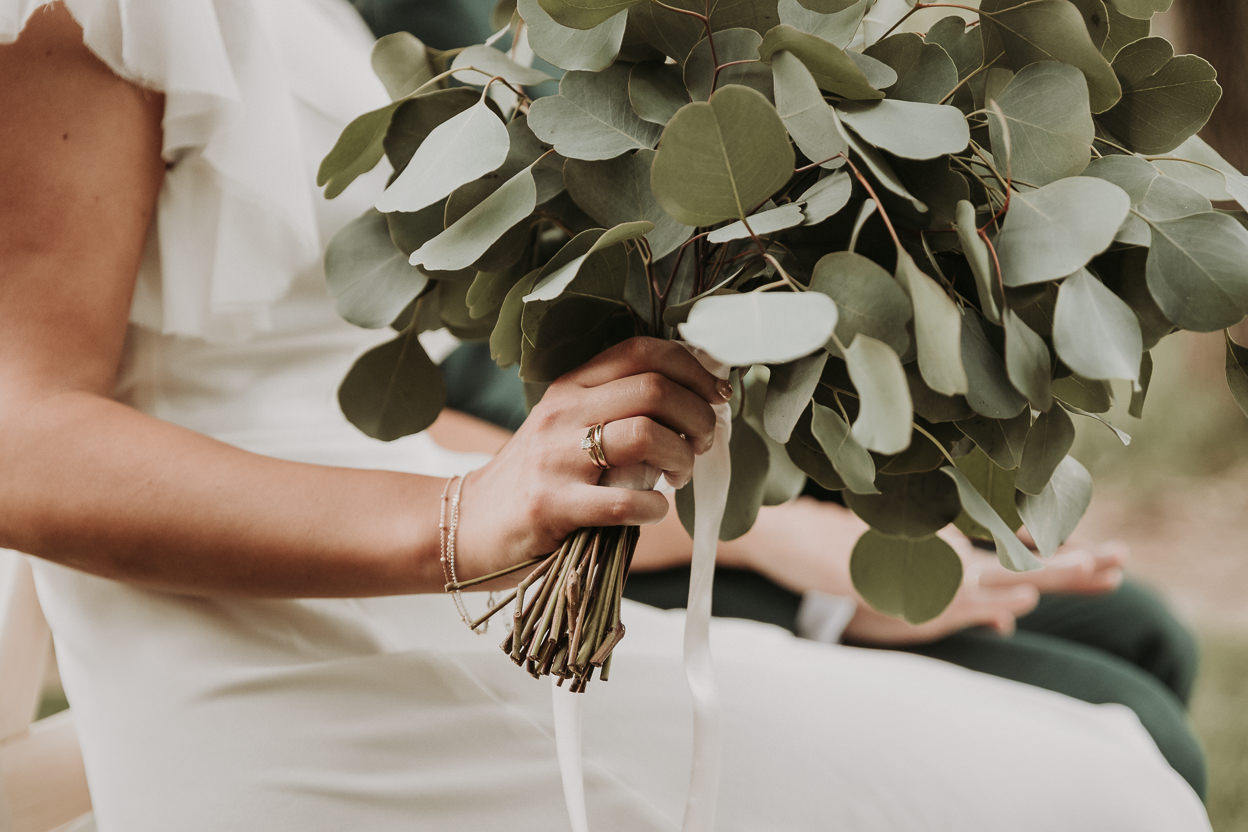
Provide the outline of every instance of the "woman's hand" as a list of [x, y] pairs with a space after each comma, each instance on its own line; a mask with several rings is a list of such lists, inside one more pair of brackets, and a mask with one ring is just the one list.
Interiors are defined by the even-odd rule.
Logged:
[[582, 527], [657, 523], [668, 512], [668, 499], [658, 492], [599, 486], [602, 471], [581, 444], [592, 425], [603, 423], [602, 448], [611, 467], [647, 464], [661, 471], [675, 487], [690, 480], [695, 455], [710, 448], [716, 423], [712, 405], [728, 401], [732, 388], [711, 374], [680, 344], [640, 336], [621, 343], [553, 383], [516, 434], [492, 461], [466, 479], [457, 545], [460, 578], [483, 575], [556, 549], [568, 534]]

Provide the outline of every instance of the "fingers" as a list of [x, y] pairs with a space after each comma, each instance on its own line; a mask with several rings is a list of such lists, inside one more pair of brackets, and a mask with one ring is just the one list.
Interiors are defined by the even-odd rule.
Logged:
[[585, 388], [596, 387], [618, 379], [653, 372], [660, 373], [696, 394], [706, 402], [718, 404], [730, 400], [732, 392], [731, 386], [711, 374], [683, 347], [677, 343], [653, 338], [638, 337], [627, 340], [608, 349], [591, 361], [564, 376], [563, 380]]
[[[647, 372], [611, 381], [583, 392], [580, 396], [582, 412], [594, 415], [597, 420], [607, 423], [646, 415], [669, 429], [674, 434], [683, 434], [690, 439], [696, 452], [702, 452], [709, 448], [713, 438], [716, 420], [711, 406], [697, 394], [658, 372]], [[613, 459], [611, 464], [619, 464]]]
[[664, 495], [656, 491], [585, 485], [569, 488], [563, 497], [571, 503], [567, 508], [585, 526], [651, 525], [660, 521], [668, 513], [669, 501]]
[[1034, 586], [1024, 584], [1016, 586], [1001, 588], [980, 588], [975, 591], [971, 604], [969, 626], [977, 625], [990, 627], [1001, 635], [1011, 635], [1016, 630], [1016, 619], [1030, 612], [1036, 607], [1040, 597], [1040, 591]]
[[648, 418], [641, 416], [609, 422], [604, 426], [602, 443], [604, 454], [612, 467], [623, 467], [643, 462], [662, 471], [673, 486], [680, 488], [691, 479], [695, 455], [690, 441], [683, 439], [671, 430]]

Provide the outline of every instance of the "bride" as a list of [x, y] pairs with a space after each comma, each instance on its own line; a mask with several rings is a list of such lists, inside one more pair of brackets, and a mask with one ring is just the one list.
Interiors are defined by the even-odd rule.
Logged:
[[[712, 407], [729, 393], [678, 346], [636, 338], [561, 378], [496, 457], [452, 455], [422, 435], [386, 445], [363, 438], [339, 416], [332, 392], [351, 360], [379, 337], [340, 323], [325, 295], [319, 255], [326, 238], [373, 201], [381, 183], [374, 174], [330, 204], [313, 191], [315, 165], [351, 116], [386, 100], [368, 65], [370, 38], [347, 0], [0, 0], [0, 338], [0, 545], [34, 554], [38, 584], [78, 726], [100, 830], [544, 830], [566, 827], [545, 684], [528, 678], [461, 624], [443, 587], [439, 517], [450, 477], [466, 472], [455, 548], [460, 579], [488, 573], [545, 552], [579, 526], [659, 521], [667, 507], [663, 496], [596, 487], [597, 468], [578, 442], [598, 422], [612, 465], [648, 460], [682, 483], [712, 434]], [[1126, 709], [1095, 706], [912, 656], [801, 642], [772, 627], [717, 620], [712, 630], [727, 730], [718, 826], [722, 830], [1208, 830], [1201, 804]], [[690, 717], [679, 658], [681, 615], [632, 605], [610, 683], [594, 686], [586, 701], [586, 788], [595, 829], [677, 829], [688, 775]]]

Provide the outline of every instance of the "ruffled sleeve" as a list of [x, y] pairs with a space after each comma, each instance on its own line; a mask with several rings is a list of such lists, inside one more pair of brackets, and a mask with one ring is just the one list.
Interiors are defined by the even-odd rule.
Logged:
[[[289, 291], [294, 276], [319, 267], [325, 236], [331, 232], [314, 185], [315, 167], [340, 128], [353, 116], [387, 101], [367, 62], [372, 37], [347, 0], [63, 0], [83, 29], [85, 44], [122, 78], [165, 93], [163, 155], [169, 167], [137, 287], [130, 320], [157, 332], [220, 341], [240, 340], [271, 328], [271, 307]], [[51, 0], [0, 0], [0, 43], [14, 40], [32, 13]]]

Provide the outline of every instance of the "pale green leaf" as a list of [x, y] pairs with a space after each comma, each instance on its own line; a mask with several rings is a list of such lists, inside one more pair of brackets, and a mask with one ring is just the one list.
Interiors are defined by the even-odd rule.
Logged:
[[978, 416], [955, 422], [956, 427], [999, 467], [1004, 470], [1012, 470], [1019, 467], [1031, 424], [1030, 411], [1025, 411], [1012, 418], [1001, 420]]
[[1072, 419], [1062, 407], [1055, 407], [1040, 414], [1027, 435], [1015, 484], [1017, 489], [1025, 494], [1039, 495], [1049, 482], [1058, 465], [1066, 456], [1074, 442], [1076, 434]]
[[714, 230], [706, 238], [710, 244], [720, 244], [753, 236], [765, 237], [776, 232], [803, 224], [805, 217], [801, 205], [794, 203], [789, 203], [784, 205], [768, 209], [753, 215], [743, 220], [739, 220]]
[[653, 224], [646, 221], [637, 221], [620, 224], [610, 229], [595, 229], [583, 232], [567, 244], [569, 248], [589, 243], [585, 251], [559, 267], [549, 271], [544, 270], [542, 277], [528, 294], [522, 298], [525, 303], [554, 300], [576, 279], [582, 268], [592, 255], [608, 247], [641, 237], [654, 228]]
[[1067, 456], [1057, 466], [1050, 481], [1038, 495], [1018, 494], [1017, 508], [1041, 555], [1051, 557], [1063, 542], [1069, 538], [1090, 504], [1092, 496], [1092, 477], [1082, 465], [1072, 457]]
[[766, 434], [779, 442], [786, 443], [791, 439], [794, 428], [813, 396], [828, 358], [827, 352], [819, 351], [793, 362], [778, 365], [772, 368], [764, 402], [762, 424]]
[[1039, 568], [1043, 565], [1019, 539], [1014, 530], [1009, 527], [999, 514], [978, 491], [967, 475], [957, 468], [946, 465], [940, 469], [955, 485], [962, 507], [969, 516], [990, 533], [996, 546], [998, 557], [1003, 565], [1015, 571], [1025, 571]]
[[1139, 322], [1131, 308], [1084, 268], [1062, 281], [1059, 291], [1054, 321], [1053, 341], [1058, 357], [1070, 368], [1085, 378], [1137, 380], [1143, 347]]
[[963, 112], [952, 106], [900, 100], [887, 99], [869, 104], [842, 104], [837, 109], [843, 123], [872, 145], [895, 156], [911, 159], [929, 159], [959, 152], [966, 148], [970, 140], [969, 127]]
[[796, 201], [802, 207], [805, 218], [804, 225], [816, 225], [838, 213], [847, 205], [852, 194], [853, 182], [848, 172], [841, 171], [824, 177], [800, 195]]
[[890, 537], [870, 529], [856, 543], [850, 560], [850, 571], [855, 590], [875, 609], [887, 615], [901, 618], [912, 624], [919, 624], [937, 617], [950, 603], [960, 588], [963, 576], [962, 561], [951, 546], [938, 537], [932, 536], [916, 540], [902, 537]]
[[822, 348], [835, 329], [837, 314], [836, 306], [828, 297], [816, 292], [753, 292], [705, 297], [694, 304], [687, 319], [678, 329], [683, 339], [704, 350], [717, 360], [729, 366], [784, 363], [800, 358]]
[[1148, 287], [1159, 308], [1171, 322], [1183, 329], [1206, 332], [1227, 328], [1237, 323], [1248, 310], [1248, 229], [1226, 214], [1208, 212], [1170, 220], [1150, 221], [1152, 243], [1147, 263]]
[[1213, 210], [1209, 200], [1176, 179], [1163, 175], [1157, 166], [1137, 156], [1115, 155], [1103, 157], [1092, 162], [1084, 172], [1084, 176], [1094, 176], [1116, 184], [1127, 193], [1131, 201], [1132, 212], [1118, 232], [1117, 241], [1129, 244], [1146, 247], [1151, 244], [1151, 231], [1146, 220], [1171, 219]]
[[655, 61], [647, 61], [633, 66], [630, 73], [629, 86], [629, 98], [635, 112], [643, 120], [665, 126], [680, 108], [692, 101], [685, 87], [680, 66], [675, 64], [666, 64]]
[[1155, 14], [1168, 11], [1174, 0], [1106, 0], [1117, 10], [1128, 17], [1149, 21]]
[[1005, 354], [1007, 373], [1013, 386], [1026, 397], [1032, 406], [1043, 411], [1049, 411], [1052, 403], [1052, 365], [1049, 350], [1043, 339], [1037, 334], [1012, 310], [1007, 309], [1003, 321], [1005, 336]]
[[1087, 411], [1064, 400], [1061, 405], [1071, 413], [1091, 419], [1101, 424], [1112, 432], [1124, 446], [1128, 446], [1132, 443], [1132, 438], [1130, 434], [1118, 427], [1111, 422], [1103, 415]]
[[606, 228], [642, 219], [653, 223], [654, 227], [646, 236], [655, 261], [675, 250], [693, 234], [694, 229], [678, 222], [660, 207], [651, 190], [651, 169], [655, 155], [652, 150], [640, 150], [635, 153], [622, 155], [614, 159], [592, 162], [569, 160], [564, 165], [564, 179], [568, 192], [579, 207]]
[[535, 54], [548, 62], [567, 70], [598, 71], [610, 66], [620, 51], [628, 16], [622, 11], [591, 29], [585, 30], [561, 25], [545, 11], [537, 0], [517, 0], [517, 9], [526, 26], [525, 32], [529, 43]]
[[592, 29], [645, 0], [539, 0], [541, 8], [562, 26], [584, 30]]
[[987, 244], [980, 235], [976, 210], [971, 202], [961, 199], [956, 206], [956, 229], [963, 252], [974, 276], [982, 310], [986, 319], [994, 323], [1000, 323], [1000, 300], [990, 253]]
[[1033, 191], [1014, 194], [1001, 231], [995, 241], [1003, 278], [1006, 286], [1020, 286], [1057, 279], [1073, 273], [1083, 267], [1112, 243], [1130, 208], [1130, 199], [1121, 188], [1102, 180], [1085, 177], [1074, 177], [1060, 180]]
[[956, 305], [937, 283], [920, 270], [908, 253], [900, 251], [898, 257], [896, 277], [909, 294], [914, 309], [915, 333], [919, 366], [924, 380], [931, 389], [945, 395], [967, 394], [969, 387], [967, 373], [962, 360], [962, 319]]
[[1014, 387], [1010, 381], [1004, 359], [988, 338], [979, 315], [968, 307], [962, 312], [961, 354], [968, 380], [967, 403], [978, 413], [993, 419], [1003, 419], [1013, 417], [1026, 408], [1028, 402]]
[[[913, 314], [912, 306], [905, 292], [891, 275], [874, 261], [861, 255], [848, 251], [829, 253], [820, 259], [814, 267], [810, 287], [812, 291], [822, 292], [832, 298], [839, 310], [835, 336], [846, 346], [860, 334], [885, 342], [899, 355], [905, 355], [911, 346], [907, 326]], [[829, 348], [839, 355], [840, 350], [833, 345]]]
[[683, 63], [684, 84], [692, 100], [706, 101], [713, 90], [730, 84], [739, 84], [755, 89], [768, 98], [772, 97], [772, 81], [770, 68], [759, 60], [759, 47], [762, 41], [762, 35], [750, 28], [724, 29], [715, 33], [713, 51], [709, 39], [704, 38], [695, 45]]
[[796, 0], [779, 0], [778, 7], [780, 22], [844, 48], [850, 45], [872, 0], [848, 0], [844, 7], [829, 13], [825, 13], [807, 8]]
[[588, 160], [610, 159], [630, 150], [653, 147], [658, 140], [661, 128], [640, 118], [634, 111], [628, 97], [629, 66], [625, 64], [616, 64], [608, 69], [598, 72], [575, 71], [566, 73], [561, 80], [558, 95], [541, 98], [532, 104], [529, 114], [529, 126], [540, 139], [553, 146], [563, 157]]
[[851, 427], [836, 410], [816, 403], [812, 405], [811, 431], [836, 471], [845, 483], [845, 487], [855, 494], [873, 495], [879, 493], [874, 484], [876, 473], [874, 461], [867, 449], [862, 446], [852, 434]]
[[774, 87], [777, 112], [797, 147], [811, 161], [827, 167], [836, 167], [844, 163], [844, 157], [848, 152], [848, 144], [839, 131], [835, 115], [823, 96], [810, 72], [798, 58], [786, 51], [781, 51], [772, 56], [772, 70], [774, 74]]
[[867, 449], [884, 454], [898, 454], [910, 446], [912, 431], [913, 409], [904, 371], [899, 357], [887, 344], [865, 335], [858, 335], [846, 348], [845, 357], [850, 377], [858, 393], [860, 408], [852, 429], [854, 439]]
[[384, 140], [392, 119], [401, 102], [395, 102], [357, 117], [347, 125], [331, 150], [324, 158], [319, 166], [316, 180], [318, 187], [324, 187], [326, 198], [334, 198], [343, 192], [355, 179], [374, 168], [384, 155]]
[[410, 265], [406, 255], [392, 244], [386, 219], [380, 214], [370, 211], [347, 225], [333, 236], [326, 250], [325, 267], [328, 290], [335, 300], [338, 314], [349, 322], [365, 328], [378, 328], [390, 325], [428, 284], [428, 277], [420, 270]]
[[[726, 506], [719, 532], [719, 540], [733, 540], [747, 532], [753, 525], [764, 499], [769, 471], [769, 451], [767, 443], [745, 419], [738, 419], [733, 422], [729, 444], [731, 468]], [[694, 496], [697, 483], [693, 481], [677, 492], [675, 501], [678, 515], [686, 529], [692, 535], [694, 516]]]
[[412, 253], [410, 262], [430, 270], [458, 270], [472, 265], [507, 231], [530, 215], [536, 206], [537, 190], [531, 167], [523, 169], [441, 233]]
[[682, 108], [666, 127], [652, 169], [651, 188], [660, 205], [676, 220], [690, 226], [712, 225], [726, 219], [743, 219], [791, 179], [796, 158], [784, 127], [772, 104], [757, 91], [734, 84], [719, 90], [706, 102], [694, 102]]
[[[1089, 164], [1094, 131], [1086, 80], [1079, 70], [1069, 65], [1046, 61], [1026, 66], [1017, 73], [995, 99], [1005, 119], [1010, 143], [1009, 168], [1013, 177], [1036, 186], [1046, 185], [1065, 177], [1078, 175]], [[1006, 130], [997, 119], [989, 119], [989, 127], [994, 157], [1006, 158]]]
[[809, 70], [820, 88], [844, 98], [854, 100], [871, 100], [883, 98], [884, 94], [872, 85], [859, 65], [840, 47], [790, 26], [781, 24], [767, 32], [759, 49], [760, 57], [765, 61], [770, 61], [773, 55], [781, 51], [787, 51], [798, 57]]
[[484, 87], [493, 77], [501, 78], [517, 86], [533, 86], [554, 80], [551, 76], [536, 68], [518, 63], [506, 54], [493, 47], [482, 44], [475, 44], [465, 48], [457, 54], [451, 65], [454, 80], [472, 86]]
[[890, 36], [868, 47], [865, 54], [886, 64], [896, 73], [897, 80], [888, 87], [888, 99], [941, 104], [959, 81], [958, 69], [951, 57], [939, 43], [927, 41], [911, 31]]
[[483, 99], [475, 105], [436, 127], [420, 145], [406, 166], [377, 200], [376, 209], [382, 212], [415, 212], [447, 197], [452, 191], [500, 167], [506, 159], [510, 144], [507, 127]]
[[392, 100], [398, 100], [412, 93], [422, 85], [432, 79], [433, 75], [427, 50], [423, 43], [409, 32], [396, 32], [380, 38], [374, 45], [371, 57], [371, 64], [375, 74], [380, 78]]
[[1150, 37], [1125, 46], [1114, 59], [1114, 69], [1122, 81], [1123, 95], [1120, 103], [1101, 117], [1101, 124], [1132, 149], [1143, 154], [1161, 154], [1173, 150], [1202, 128], [1209, 118], [1222, 95], [1215, 69], [1204, 59], [1194, 55], [1175, 56], [1171, 45], [1164, 38]]

